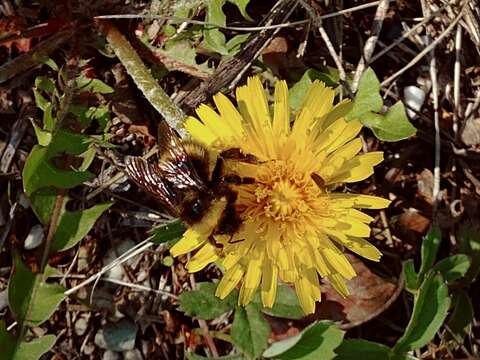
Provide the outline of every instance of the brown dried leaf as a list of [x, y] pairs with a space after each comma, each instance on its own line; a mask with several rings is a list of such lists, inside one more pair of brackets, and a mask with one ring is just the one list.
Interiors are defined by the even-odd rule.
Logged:
[[425, 234], [429, 227], [431, 223], [431, 219], [428, 218], [421, 214], [417, 209], [413, 208], [407, 208], [404, 213], [400, 215], [398, 222], [402, 228], [408, 230], [413, 231], [420, 234]]
[[364, 323], [376, 317], [388, 308], [398, 297], [403, 287], [401, 278], [398, 284], [391, 283], [370, 271], [360, 259], [352, 255], [346, 254], [355, 269], [357, 276], [346, 283], [350, 291], [350, 296], [344, 298], [339, 294], [326, 282], [322, 287], [323, 300], [318, 304], [314, 317], [317, 319], [337, 321], [341, 329], [349, 329]]
[[424, 169], [421, 173], [417, 175], [417, 186], [419, 195], [427, 202], [431, 205], [432, 203], [433, 205], [433, 176], [432, 172], [428, 169]]
[[466, 122], [465, 127], [462, 132], [461, 137], [465, 145], [470, 146], [475, 146], [480, 144], [480, 117], [476, 117], [478, 118], [469, 118]]

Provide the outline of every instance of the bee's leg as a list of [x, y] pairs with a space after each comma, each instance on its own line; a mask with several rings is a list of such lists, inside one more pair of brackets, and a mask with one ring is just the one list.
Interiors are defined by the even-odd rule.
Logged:
[[230, 174], [222, 177], [222, 181], [227, 184], [232, 185], [236, 185], [253, 184], [255, 183], [255, 179], [251, 177], [241, 177], [235, 174]]
[[255, 183], [255, 179], [250, 177], [241, 177], [235, 174], [230, 174], [224, 175], [224, 158], [220, 156], [217, 159], [215, 166], [212, 173], [211, 180], [212, 184], [217, 185], [221, 183], [224, 183], [228, 185], [234, 185], [251, 184]]
[[234, 244], [239, 243], [245, 241], [245, 239], [241, 239], [233, 240], [233, 234], [228, 242], [230, 244]]
[[252, 164], [256, 164], [259, 162], [258, 161], [257, 157], [251, 154], [244, 154], [241, 150], [240, 148], [232, 148], [224, 151], [220, 153], [219, 157], [226, 159], [239, 161], [248, 163]]
[[223, 213], [215, 230], [215, 234], [223, 235], [228, 234], [233, 234], [239, 230], [240, 226], [242, 221], [240, 217], [237, 213], [234, 206], [233, 202], [228, 202], [228, 203]]
[[218, 157], [214, 168], [211, 176], [211, 180], [212, 184], [217, 185], [222, 182], [223, 173], [224, 167], [224, 162], [223, 158], [219, 157]]
[[215, 247], [215, 253], [216, 251], [217, 255], [221, 255], [224, 247], [222, 243], [216, 242], [213, 234], [208, 237], [208, 242], [213, 245], [214, 249]]

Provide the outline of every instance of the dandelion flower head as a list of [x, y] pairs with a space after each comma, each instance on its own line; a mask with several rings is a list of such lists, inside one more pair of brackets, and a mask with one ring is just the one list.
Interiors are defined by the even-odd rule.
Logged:
[[275, 301], [278, 280], [293, 285], [305, 314], [314, 313], [315, 302], [321, 300], [321, 289], [319, 277], [326, 278], [341, 295], [348, 296], [348, 289], [344, 281], [355, 277], [355, 271], [343, 252], [343, 247], [367, 259], [378, 261], [382, 254], [365, 239], [371, 234], [369, 224], [373, 218], [357, 209], [380, 209], [388, 206], [389, 200], [373, 196], [335, 192], [339, 184], [361, 181], [373, 174], [373, 167], [383, 160], [383, 152], [361, 153], [362, 143], [358, 135], [362, 127], [359, 121], [346, 121], [344, 117], [350, 108], [348, 100], [334, 105], [334, 90], [317, 81], [311, 85], [298, 112], [289, 107], [287, 84], [283, 81], [276, 81], [273, 104], [269, 104], [266, 91], [258, 77], [250, 77], [246, 85], [236, 88], [237, 108], [223, 93], [213, 96], [217, 111], [206, 105], [201, 105], [196, 111], [199, 118], [189, 117], [184, 125], [194, 140], [200, 142], [214, 153], [237, 147], [244, 153], [254, 155], [259, 161], [255, 164], [231, 160], [226, 162], [226, 172], [232, 172], [242, 177], [254, 177], [255, 183], [235, 186], [238, 196], [235, 207], [242, 219], [241, 229], [232, 236], [215, 236], [215, 241], [223, 246], [222, 253], [208, 239], [224, 207], [221, 201], [214, 205], [208, 219], [188, 229], [181, 240], [170, 250], [175, 257], [197, 249], [187, 266], [189, 272], [199, 271], [212, 262], [218, 262], [224, 267], [224, 274], [217, 287], [216, 295], [224, 299], [240, 282], [239, 304], [244, 305], [250, 302], [259, 287], [263, 306], [272, 307]]

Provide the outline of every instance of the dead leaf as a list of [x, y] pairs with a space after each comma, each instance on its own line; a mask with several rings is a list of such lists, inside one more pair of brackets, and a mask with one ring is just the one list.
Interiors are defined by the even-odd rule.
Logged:
[[429, 228], [432, 220], [428, 218], [421, 214], [417, 209], [413, 208], [407, 208], [404, 213], [400, 215], [398, 221], [401, 226], [402, 227], [407, 230], [413, 231], [420, 234], [424, 235]]
[[466, 122], [465, 127], [462, 132], [461, 137], [465, 145], [470, 146], [475, 146], [480, 144], [480, 117], [476, 118], [469, 118]]
[[285, 79], [289, 78], [294, 70], [304, 68], [304, 64], [296, 55], [296, 50], [289, 46], [288, 40], [282, 36], [278, 36], [273, 38], [269, 45], [262, 51], [263, 62], [276, 74]]
[[424, 169], [421, 173], [417, 175], [417, 186], [419, 195], [427, 202], [431, 205], [433, 204], [433, 176], [432, 172], [428, 169]]
[[345, 299], [339, 294], [326, 282], [322, 287], [322, 293], [323, 299], [318, 305], [314, 316], [316, 319], [331, 320], [339, 323], [339, 327], [343, 329], [349, 329], [364, 323], [376, 317], [388, 308], [398, 297], [403, 287], [403, 279], [399, 280], [398, 284], [392, 283], [371, 272], [360, 259], [350, 254], [346, 254], [358, 276], [346, 282], [351, 294]]

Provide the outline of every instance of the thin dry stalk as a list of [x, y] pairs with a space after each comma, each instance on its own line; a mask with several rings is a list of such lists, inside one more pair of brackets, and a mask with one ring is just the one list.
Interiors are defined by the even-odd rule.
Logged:
[[359, 62], [357, 66], [352, 84], [352, 91], [356, 92], [360, 79], [363, 73], [373, 54], [378, 38], [383, 25], [383, 22], [389, 7], [389, 0], [380, 1], [376, 11], [371, 31], [371, 35], [367, 40], [364, 47], [363, 51], [363, 55]]

